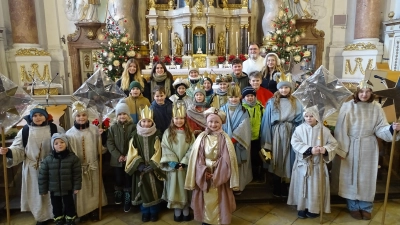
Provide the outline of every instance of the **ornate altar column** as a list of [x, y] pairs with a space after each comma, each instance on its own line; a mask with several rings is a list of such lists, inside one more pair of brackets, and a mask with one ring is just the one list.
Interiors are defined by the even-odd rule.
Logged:
[[38, 32], [36, 19], [35, 6], [35, 1], [15, 0], [8, 0], [10, 13], [10, 17], [12, 30], [12, 36], [14, 47], [20, 46], [29, 47], [39, 47]]
[[212, 26], [213, 25], [209, 24], [207, 26], [207, 55], [211, 55], [212, 49]]
[[193, 38], [192, 25], [190, 24], [187, 25], [188, 39], [188, 53], [190, 56], [193, 52], [193, 48], [192, 44], [193, 42]]
[[380, 20], [376, 18], [380, 18], [380, 10], [382, 2], [381, 0], [357, 0], [356, 11], [356, 17], [355, 26], [354, 39], [360, 39], [371, 38], [378, 39], [379, 37]]

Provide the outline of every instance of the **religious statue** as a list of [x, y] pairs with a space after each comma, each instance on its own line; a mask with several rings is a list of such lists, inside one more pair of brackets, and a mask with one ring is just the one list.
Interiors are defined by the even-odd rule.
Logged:
[[212, 7], [214, 3], [214, 0], [207, 0], [208, 6], [208, 7]]
[[176, 56], [181, 56], [182, 54], [183, 43], [181, 39], [179, 37], [177, 33], [175, 33], [175, 36], [173, 40], [174, 44], [174, 51], [175, 49], [174, 54]]
[[298, 14], [298, 18], [309, 19], [320, 19], [325, 17], [327, 12], [327, 8], [323, 5], [325, 5], [325, 0], [316, 0], [312, 1], [306, 0], [289, 0], [288, 2], [290, 10], [294, 15]]
[[222, 4], [223, 6], [221, 7], [226, 8], [228, 7], [228, 0], [222, 0]]
[[173, 10], [174, 6], [174, 1], [173, 0], [169, 0], [168, 3], [169, 10]]
[[225, 41], [225, 37], [224, 32], [220, 32], [218, 39], [217, 47], [218, 49], [218, 55], [225, 55], [225, 49], [226, 51], [225, 46], [226, 42]]
[[155, 0], [148, 0], [148, 5], [150, 9], [153, 8], [155, 8]]
[[98, 17], [97, 8], [99, 4], [100, 6], [100, 0], [85, 0], [81, 3], [83, 3], [83, 7], [81, 11], [80, 12], [80, 16], [79, 21], [90, 22], [99, 22]]

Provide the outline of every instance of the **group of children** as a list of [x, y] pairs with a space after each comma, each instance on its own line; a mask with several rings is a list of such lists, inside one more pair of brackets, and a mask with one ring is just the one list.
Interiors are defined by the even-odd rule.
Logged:
[[[116, 119], [108, 130], [106, 147], [111, 154], [110, 165], [114, 168], [115, 186], [115, 204], [124, 204], [124, 211], [128, 212], [132, 205], [140, 205], [143, 222], [158, 220], [161, 201], [167, 201], [167, 208], [174, 208], [174, 222], [193, 220], [189, 207], [193, 209], [194, 219], [206, 224], [230, 224], [232, 213], [236, 207], [234, 195], [239, 195], [251, 180], [264, 180], [263, 165], [273, 174], [273, 195], [279, 197], [288, 197], [288, 204], [297, 206], [298, 218], [317, 217], [320, 211], [318, 183], [320, 173], [324, 173], [324, 213], [330, 213], [330, 202], [329, 177], [326, 163], [332, 160], [337, 151], [342, 160], [340, 176], [345, 176], [345, 167], [349, 167], [346, 157], [348, 152], [346, 143], [337, 142], [319, 118], [316, 108], [303, 109], [299, 101], [293, 97], [293, 83], [281, 79], [274, 94], [260, 86], [262, 82], [261, 72], [252, 72], [248, 77], [250, 86], [240, 87], [231, 83], [232, 75], [222, 75], [217, 78], [219, 89], [207, 99], [207, 92], [199, 84], [213, 81], [198, 76], [198, 70], [190, 71], [189, 80], [179, 79], [172, 83], [176, 94], [168, 96], [164, 87], [155, 85], [152, 90], [153, 102], [142, 96], [143, 87], [136, 81], [129, 83], [130, 96], [120, 101], [115, 108]], [[98, 220], [98, 206], [108, 204], [103, 187], [101, 205], [99, 198], [100, 185], [98, 155], [103, 153], [98, 140], [103, 130], [89, 123], [87, 107], [80, 101], [74, 103], [72, 108], [74, 124], [65, 134], [62, 128], [53, 124], [50, 116], [43, 106], [36, 106], [26, 118], [27, 124], [21, 129], [10, 148], [0, 148], [0, 153], [7, 155], [7, 166], [11, 167], [23, 162], [21, 201], [21, 211], [32, 211], [38, 225], [53, 217], [58, 224], [73, 224], [77, 215], [82, 222], [88, 219]], [[354, 200], [343, 188], [338, 192], [346, 197], [353, 217], [369, 219], [372, 205], [368, 205], [368, 209], [362, 209], [358, 200]], [[382, 135], [386, 140], [392, 130], [400, 130], [400, 124], [395, 123], [391, 126], [387, 124], [384, 114], [380, 113]], [[372, 98], [363, 97], [364, 91], [354, 94], [362, 104]], [[347, 127], [353, 121], [343, 118], [341, 127]], [[269, 160], [263, 163], [259, 151], [265, 154]], [[360, 86], [359, 90], [373, 90], [371, 86]], [[323, 172], [318, 166], [320, 159], [324, 161]], [[324, 138], [320, 144], [320, 129]], [[341, 138], [346, 134], [343, 130]]]

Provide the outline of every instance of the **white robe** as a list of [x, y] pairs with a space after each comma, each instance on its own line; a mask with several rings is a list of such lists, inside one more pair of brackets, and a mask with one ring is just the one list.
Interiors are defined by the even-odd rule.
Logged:
[[[23, 147], [22, 134], [22, 129], [19, 131], [12, 144], [9, 148], [11, 149], [13, 158], [7, 158], [7, 167], [9, 168], [23, 162], [22, 169], [21, 205], [21, 211], [31, 211], [36, 221], [42, 222], [53, 218], [52, 207], [50, 199], [50, 194], [43, 196], [39, 195], [38, 180], [38, 176], [39, 170], [34, 168], [37, 164], [37, 158], [40, 152], [40, 156], [39, 165], [44, 158], [50, 154], [51, 150], [51, 134], [49, 126], [29, 126], [29, 134], [26, 147]], [[64, 129], [58, 126], [56, 130], [60, 133], [65, 133]], [[40, 145], [42, 145], [42, 150], [40, 151]]]
[[[362, 102], [355, 103], [352, 99], [351, 101], [344, 103], [340, 110], [335, 129], [335, 137], [339, 144], [337, 154], [344, 158], [343, 160], [338, 159], [334, 160], [333, 169], [333, 173], [338, 173], [339, 181], [335, 181], [339, 183], [339, 191], [338, 195], [347, 199], [373, 202], [376, 190], [376, 185], [379, 156], [379, 150], [376, 136], [388, 142], [392, 141], [392, 135], [389, 130], [390, 126], [388, 123], [384, 112], [379, 104], [375, 102], [370, 103]], [[396, 140], [400, 139], [399, 132]], [[338, 183], [333, 183], [334, 187]], [[340, 164], [340, 173], [338, 168]]]
[[[99, 202], [99, 170], [98, 155], [99, 132], [97, 127], [91, 124], [87, 129], [79, 130], [74, 127], [70, 128], [66, 133], [68, 137], [70, 150], [71, 150], [78, 156], [81, 161], [82, 167], [82, 188], [78, 193], [76, 197], [76, 206], [78, 217], [84, 216], [89, 213], [98, 208]], [[107, 200], [103, 183], [102, 182], [103, 187], [102, 202], [102, 206], [107, 205]], [[83, 143], [82, 138], [84, 138], [85, 154], [85, 160], [84, 158], [83, 147]]]
[[253, 60], [249, 58], [243, 62], [243, 69], [242, 71], [246, 73], [248, 75], [250, 75], [251, 72], [256, 71], [261, 71], [265, 65], [265, 58], [264, 58], [261, 56], [260, 56], [255, 60]]
[[[320, 189], [319, 185], [320, 179], [320, 154], [304, 157], [303, 154], [306, 150], [312, 147], [321, 145], [320, 138], [321, 125], [319, 123], [313, 127], [305, 123], [295, 128], [291, 141], [292, 147], [296, 154], [296, 158], [293, 167], [288, 199], [287, 204], [292, 205], [297, 205], [297, 211], [303, 211], [307, 208], [310, 213], [320, 213]], [[338, 144], [331, 134], [328, 128], [323, 127], [323, 146], [329, 154], [324, 157], [323, 169], [324, 171], [324, 188], [323, 192], [324, 200], [324, 204], [323, 208], [325, 213], [330, 213], [330, 194], [329, 175], [326, 164], [333, 159]]]

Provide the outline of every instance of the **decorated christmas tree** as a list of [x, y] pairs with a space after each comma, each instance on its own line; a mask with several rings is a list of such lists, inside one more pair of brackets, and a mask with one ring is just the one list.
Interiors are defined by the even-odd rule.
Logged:
[[295, 27], [296, 19], [288, 14], [288, 8], [281, 6], [279, 10], [277, 18], [273, 22], [274, 32], [270, 32], [265, 38], [267, 42], [271, 43], [266, 50], [269, 52], [273, 52], [277, 54], [281, 60], [281, 65], [290, 64], [293, 60], [296, 64], [302, 61], [304, 57], [310, 57], [310, 52], [306, 49], [296, 43], [300, 41], [300, 39], [305, 37], [305, 33], [303, 33]]
[[119, 24], [121, 21], [125, 22], [127, 21], [123, 18], [116, 20], [110, 16], [107, 18], [106, 25], [106, 29], [103, 34], [99, 34], [98, 40], [108, 41], [105, 43], [101, 42], [101, 51], [98, 55], [98, 63], [102, 65], [103, 69], [110, 78], [114, 80], [120, 77], [126, 65], [128, 59], [136, 57], [136, 51], [139, 49], [138, 46], [134, 45], [132, 40], [129, 40], [129, 35], [125, 28], [120, 29]]

